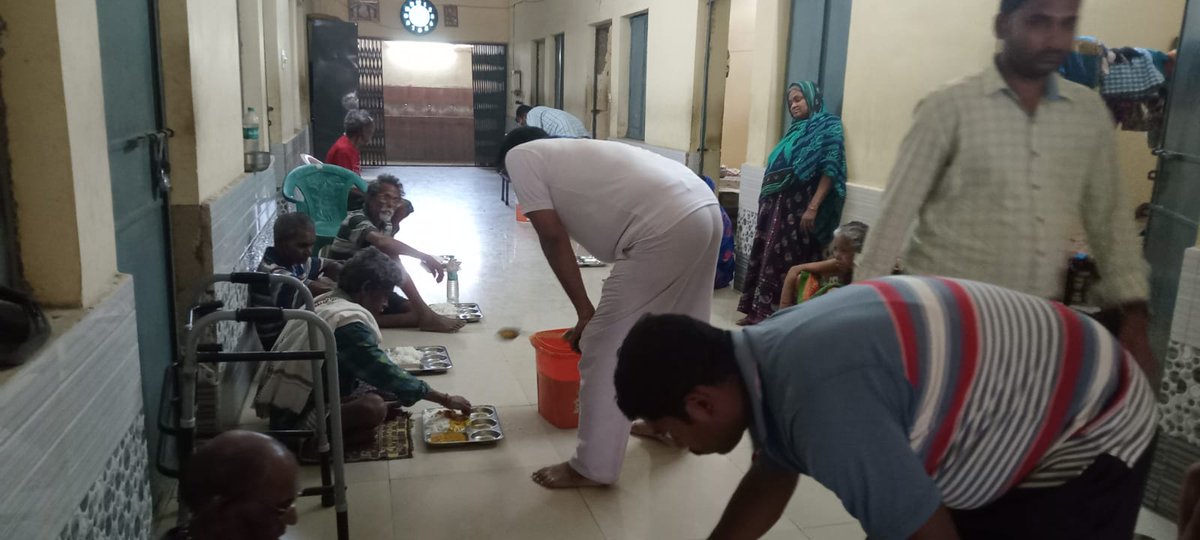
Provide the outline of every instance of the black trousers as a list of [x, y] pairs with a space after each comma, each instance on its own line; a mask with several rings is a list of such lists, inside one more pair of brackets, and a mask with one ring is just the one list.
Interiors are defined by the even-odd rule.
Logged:
[[1099, 456], [1080, 476], [1061, 486], [1037, 489], [1014, 489], [986, 507], [970, 510], [950, 510], [961, 538], [965, 540], [1017, 539], [1092, 540], [1130, 540], [1133, 535], [1155, 445], [1151, 444], [1132, 469], [1119, 459], [1106, 455]]

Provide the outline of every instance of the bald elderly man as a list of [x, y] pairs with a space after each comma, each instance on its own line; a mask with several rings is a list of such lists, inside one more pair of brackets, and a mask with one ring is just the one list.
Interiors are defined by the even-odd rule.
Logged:
[[257, 432], [234, 430], [221, 434], [199, 448], [184, 471], [180, 484], [180, 497], [192, 513], [189, 523], [168, 533], [166, 540], [260, 540], [282, 538], [288, 526], [296, 524], [298, 519], [294, 503], [299, 492], [298, 481], [299, 466], [291, 452], [276, 440]]

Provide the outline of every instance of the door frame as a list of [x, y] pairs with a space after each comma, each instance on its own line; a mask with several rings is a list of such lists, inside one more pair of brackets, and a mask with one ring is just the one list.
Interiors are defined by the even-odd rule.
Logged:
[[[790, 0], [791, 8], [789, 19], [785, 77], [787, 85], [801, 80], [815, 81], [821, 89], [827, 109], [831, 114], [840, 115], [843, 100], [852, 4], [853, 0]], [[784, 118], [781, 131], [786, 132], [792, 120], [785, 107], [781, 113]], [[797, 17], [802, 14], [814, 15], [819, 9], [820, 17]], [[784, 88], [775, 90], [782, 93]]]
[[[170, 172], [170, 140], [175, 134], [167, 125], [167, 115], [162, 63], [161, 31], [159, 5], [159, 0], [146, 0], [148, 6], [151, 41], [150, 52], [153, 60], [151, 66], [154, 85], [156, 127], [167, 134], [163, 141], [163, 155], [162, 172], [169, 176]], [[167, 245], [165, 246], [168, 256], [166, 261], [167, 301], [170, 316], [167, 321], [170, 345], [174, 354], [179, 355], [179, 336], [177, 323], [179, 315], [175, 292], [176, 288], [173, 241], [171, 202], [171, 187], [168, 180], [159, 180], [168, 182], [167, 189], [162, 191], [163, 205], [161, 220]], [[160, 171], [152, 170], [151, 174], [157, 176]], [[152, 456], [152, 462], [158, 456]]]
[[565, 74], [564, 76], [566, 62], [565, 53], [566, 38], [565, 33], [559, 33], [554, 35], [554, 56], [555, 74], [554, 83], [555, 87], [554, 102], [554, 108], [562, 110], [565, 105]]
[[[626, 102], [624, 110], [625, 128], [623, 138], [645, 142], [646, 110], [646, 92], [648, 69], [649, 12], [645, 11], [628, 16], [624, 19], [628, 29], [629, 54], [626, 69], [627, 80], [624, 85]], [[638, 23], [642, 23], [644, 27], [639, 38], [634, 26]], [[635, 131], [634, 118], [638, 120]], [[634, 99], [636, 93], [638, 99]]]
[[530, 106], [544, 106], [545, 87], [545, 60], [546, 40], [544, 38], [533, 41], [533, 89]]
[[[612, 21], [606, 21], [593, 26], [593, 41], [594, 49], [593, 53], [591, 114], [592, 118], [592, 139], [598, 139], [598, 119], [601, 112], [611, 112], [611, 102], [607, 94], [604, 99], [606, 108], [600, 110], [600, 89], [601, 71], [607, 71], [611, 85]], [[599, 42], [602, 30], [605, 34], [605, 61], [604, 70], [600, 69], [599, 61], [601, 57], [600, 44]]]

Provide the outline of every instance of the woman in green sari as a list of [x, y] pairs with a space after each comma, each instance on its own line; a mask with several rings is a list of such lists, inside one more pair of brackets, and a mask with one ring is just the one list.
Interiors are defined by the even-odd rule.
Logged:
[[770, 155], [759, 201], [759, 214], [747, 275], [738, 309], [747, 316], [737, 322], [741, 325], [756, 324], [774, 313], [787, 272], [794, 266], [822, 260], [840, 220], [845, 199], [846, 167], [843, 130], [840, 118], [826, 112], [820, 91], [814, 82], [791, 83], [786, 92], [786, 104], [793, 119], [789, 130]]

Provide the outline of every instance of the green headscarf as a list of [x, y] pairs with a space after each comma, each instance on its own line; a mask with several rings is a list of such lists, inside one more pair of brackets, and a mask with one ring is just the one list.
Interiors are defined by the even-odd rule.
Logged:
[[794, 87], [801, 91], [809, 107], [808, 118], [794, 119], [788, 131], [770, 154], [761, 197], [773, 195], [785, 189], [818, 180], [823, 176], [827, 176], [832, 180], [835, 194], [844, 198], [847, 175], [842, 124], [837, 116], [827, 113], [821, 92], [814, 82], [806, 81], [790, 84], [785, 92], [785, 109], [787, 105], [787, 96]]

